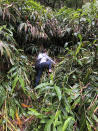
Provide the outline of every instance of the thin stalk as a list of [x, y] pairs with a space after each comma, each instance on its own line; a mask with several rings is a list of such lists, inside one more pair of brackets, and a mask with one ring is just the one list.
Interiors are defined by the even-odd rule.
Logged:
[[3, 131], [4, 131], [4, 123], [3, 125]]
[[6, 121], [12, 126], [15, 131], [17, 131], [17, 130], [13, 124], [7, 119], [9, 118], [7, 118], [4, 116], [3, 116]]
[[[6, 100], [5, 101], [5, 116], [7, 120], [7, 112]], [[7, 121], [6, 122], [6, 131], [7, 131]]]
[[[3, 125], [3, 131], [4, 131], [4, 123]], [[3, 109], [2, 107], [2, 111], [3, 113]]]

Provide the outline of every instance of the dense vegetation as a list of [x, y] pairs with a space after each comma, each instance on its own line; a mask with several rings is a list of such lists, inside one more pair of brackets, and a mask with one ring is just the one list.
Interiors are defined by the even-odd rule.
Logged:
[[[76, 7], [76, 5], [72, 4], [73, 8], [69, 8], [68, 1], [64, 2], [64, 0], [59, 1], [53, 1], [54, 5], [46, 8], [43, 6], [47, 4], [47, 0], [42, 3], [43, 5], [35, 1], [31, 0], [1, 0], [0, 5], [0, 131], [40, 131], [38, 130], [45, 131], [97, 131], [98, 115], [97, 99], [98, 97], [97, 93], [98, 89], [98, 72], [97, 68], [98, 64], [98, 53], [97, 55], [98, 47], [98, 37], [97, 39], [98, 31], [98, 1], [96, 0], [84, 4], [84, 0], [80, 0], [80, 4]], [[40, 49], [44, 48], [43, 47], [47, 48], [49, 53], [55, 60], [57, 64], [53, 69], [53, 73], [49, 76], [47, 72], [44, 73], [41, 80], [39, 85], [34, 88], [35, 69], [34, 67], [36, 56]], [[61, 5], [59, 9], [59, 2], [64, 4], [67, 6], [62, 6]]]

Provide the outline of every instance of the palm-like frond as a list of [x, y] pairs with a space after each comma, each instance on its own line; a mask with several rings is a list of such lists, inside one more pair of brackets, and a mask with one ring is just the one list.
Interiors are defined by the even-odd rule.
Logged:
[[16, 44], [14, 37], [13, 39], [13, 34], [11, 30], [5, 27], [7, 26], [5, 25], [1, 26], [0, 27], [0, 39], [4, 41], [11, 42], [9, 43], [13, 44], [11, 43]]
[[[10, 19], [13, 20], [14, 22], [16, 22], [16, 16], [20, 17], [20, 13], [18, 10], [15, 6], [14, 4], [4, 4], [0, 7], [1, 9], [0, 10], [1, 13], [0, 13], [1, 14], [4, 21], [6, 18], [7, 17], [10, 20]], [[17, 15], [15, 16], [15, 15]], [[12, 11], [13, 10], [13, 11]]]
[[[14, 58], [13, 60], [14, 57], [13, 54], [13, 50], [16, 50], [15, 47], [14, 47], [11, 45], [10, 45], [4, 41], [1, 41], [0, 39], [0, 50], [1, 58], [0, 58], [1, 60], [3, 55], [7, 60], [8, 58], [10, 62], [13, 66], [14, 62]], [[13, 57], [12, 58], [12, 56], [13, 56]]]
[[35, 37], [41, 38], [39, 37], [44, 37], [45, 38], [46, 37], [47, 39], [47, 36], [45, 32], [43, 30], [43, 32], [39, 30], [37, 26], [33, 26], [32, 23], [31, 25], [29, 21], [25, 22], [27, 23], [21, 23], [18, 28], [18, 31], [21, 32], [22, 32], [24, 29], [25, 33], [29, 33], [31, 36], [37, 38]]
[[4, 25], [2, 26], [0, 26], [0, 48], [1, 58], [2, 60], [2, 56], [3, 56], [8, 59], [9, 59], [10, 63], [13, 64], [13, 63], [14, 54], [13, 56], [15, 50], [16, 53], [17, 51], [16, 47], [15, 49], [16, 42], [14, 38], [13, 39], [13, 35], [12, 31], [5, 27], [7, 26]]
[[1, 56], [4, 55], [5, 51], [7, 55], [10, 59], [11, 57], [11, 51], [7, 43], [2, 41], [0, 41], [0, 46]]
[[[39, 130], [68, 131], [72, 131], [79, 130], [84, 131], [96, 129], [98, 119], [97, 118], [97, 107], [98, 103], [97, 100], [98, 96], [97, 93], [98, 81], [96, 65], [97, 61], [97, 43], [95, 47], [96, 39], [93, 43], [87, 42], [85, 46], [85, 42], [81, 41], [85, 39], [81, 36], [87, 33], [88, 29], [82, 34], [82, 30], [88, 26], [91, 33], [94, 33], [93, 27], [91, 31], [91, 24], [92, 18], [96, 18], [96, 9], [95, 4], [90, 3], [91, 6], [87, 7], [87, 13], [85, 8], [76, 10], [65, 7], [61, 9], [56, 13], [48, 8], [46, 10], [38, 3], [33, 0], [14, 0], [14, 5], [12, 0], [7, 0], [7, 2], [2, 3], [0, 6], [0, 20], [2, 17], [2, 21], [0, 21], [0, 101], [0, 109], [3, 111], [0, 111], [0, 130], [18, 130], [20, 127], [20, 130], [25, 130], [25, 122], [32, 121], [30, 128], [30, 130]], [[32, 69], [32, 66], [35, 62], [35, 56], [27, 55], [28, 57], [24, 54], [24, 50], [19, 49], [23, 43], [23, 49], [26, 49], [25, 52], [38, 52], [40, 44], [35, 44], [37, 43], [36, 39], [39, 37], [43, 37], [42, 42], [45, 43], [44, 41], [48, 34], [49, 39], [49, 43], [44, 46], [47, 47], [50, 43], [54, 43], [50, 48], [50, 53], [52, 49], [54, 53], [59, 47], [58, 54], [62, 53], [63, 57], [57, 58], [57, 61], [61, 61], [54, 69], [54, 73], [48, 76], [48, 73], [43, 74], [41, 81], [42, 83], [37, 86], [36, 88], [32, 89], [34, 80], [35, 73], [35, 69]], [[80, 32], [81, 35], [76, 35], [81, 44], [72, 46], [72, 48], [67, 48], [61, 47], [61, 42], [64, 41], [64, 43], [72, 38], [73, 42], [73, 36], [74, 32]], [[67, 31], [69, 36], [71, 37], [67, 37], [64, 33]], [[15, 40], [20, 43], [16, 45], [18, 49], [17, 50], [15, 46], [16, 44]], [[57, 48], [55, 40], [58, 36], [56, 40], [58, 43], [58, 48]], [[70, 36], [70, 29], [74, 30]], [[19, 10], [22, 14], [21, 18]], [[13, 23], [13, 21], [17, 21], [17, 23]], [[17, 7], [15, 6], [17, 3]], [[93, 26], [97, 26], [97, 24]]]
[[27, 31], [27, 27], [26, 23], [21, 23], [18, 28], [18, 31], [21, 32], [24, 27], [25, 29], [25, 33]]

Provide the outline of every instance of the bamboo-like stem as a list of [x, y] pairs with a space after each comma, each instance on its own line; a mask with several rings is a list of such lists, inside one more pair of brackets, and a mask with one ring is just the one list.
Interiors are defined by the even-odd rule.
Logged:
[[98, 94], [93, 101], [92, 101], [90, 105], [87, 109], [88, 110], [92, 109], [90, 108], [95, 104], [96, 100], [97, 102]]
[[6, 121], [12, 126], [15, 131], [17, 131], [17, 130], [13, 124], [7, 119], [9, 118], [7, 118], [4, 116], [3, 116]]
[[4, 131], [4, 123], [3, 125], [3, 131]]
[[[4, 111], [3, 113], [4, 109], [2, 107], [2, 112], [0, 113], [4, 114]], [[2, 130], [4, 131], [4, 125], [3, 123]]]
[[[5, 101], [5, 116], [7, 120], [7, 112], [6, 100]], [[7, 131], [7, 121], [6, 122], [6, 131]], [[7, 93], [6, 94], [7, 96]]]

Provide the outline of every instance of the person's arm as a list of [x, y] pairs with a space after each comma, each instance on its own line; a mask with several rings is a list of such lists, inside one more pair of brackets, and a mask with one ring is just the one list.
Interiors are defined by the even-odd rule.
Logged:
[[46, 54], [46, 58], [52, 62], [53, 64], [57, 64], [51, 59], [53, 58], [51, 58], [47, 55]]

